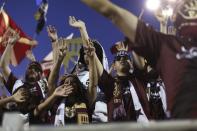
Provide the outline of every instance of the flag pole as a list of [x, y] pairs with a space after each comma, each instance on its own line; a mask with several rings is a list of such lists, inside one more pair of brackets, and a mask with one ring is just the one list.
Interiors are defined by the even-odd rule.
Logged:
[[0, 12], [1, 13], [2, 12], [7, 1], [8, 0], [4, 0], [4, 1], [1, 7]]

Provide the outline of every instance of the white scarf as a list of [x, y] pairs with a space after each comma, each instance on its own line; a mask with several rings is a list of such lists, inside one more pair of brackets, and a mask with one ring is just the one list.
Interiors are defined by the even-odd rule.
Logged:
[[58, 108], [56, 112], [55, 120], [54, 125], [59, 127], [60, 126], [65, 126], [64, 116], [65, 114], [64, 115], [65, 111], [64, 113], [65, 105], [65, 99], [63, 99], [58, 107]]
[[148, 123], [149, 121], [145, 113], [144, 112], [143, 108], [141, 104], [138, 96], [132, 83], [130, 82], [129, 81], [130, 91], [132, 98], [135, 110], [136, 111], [140, 111], [141, 113], [137, 119], [137, 122], [144, 123]]
[[166, 96], [165, 87], [164, 83], [162, 82], [163, 83], [159, 86], [160, 88], [159, 94], [162, 102], [163, 109], [166, 115], [167, 115], [167, 104], [166, 100], [167, 100]]

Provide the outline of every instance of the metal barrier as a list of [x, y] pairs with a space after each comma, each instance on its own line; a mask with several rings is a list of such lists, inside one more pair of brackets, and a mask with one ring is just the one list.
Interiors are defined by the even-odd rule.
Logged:
[[3, 125], [3, 127], [0, 127], [0, 131], [80, 131], [78, 130], [83, 131], [189, 131], [187, 130], [197, 131], [197, 120], [171, 120], [158, 122], [154, 121], [150, 121], [149, 123], [137, 123], [133, 122], [111, 123], [99, 124], [79, 125], [67, 125], [64, 127], [43, 126], [31, 126], [24, 129], [23, 128], [23, 122], [21, 121], [25, 120], [19, 117], [18, 118], [18, 114], [15, 114], [11, 113], [13, 114], [8, 114], [4, 116]]
[[74, 125], [60, 128], [50, 127], [40, 127], [34, 126], [30, 127], [29, 131], [80, 131], [78, 130], [83, 131], [185, 131], [192, 130], [197, 131], [197, 120], [186, 120], [182, 121], [172, 121], [154, 122], [152, 120], [152, 122], [144, 124], [136, 123], [115, 123], [99, 124], [81, 125]]

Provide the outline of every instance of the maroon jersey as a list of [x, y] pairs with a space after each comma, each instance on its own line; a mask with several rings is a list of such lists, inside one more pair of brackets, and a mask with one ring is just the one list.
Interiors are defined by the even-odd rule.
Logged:
[[195, 52], [197, 51], [196, 46], [194, 43], [178, 38], [174, 36], [167, 35], [154, 31], [154, 29], [146, 25], [143, 22], [139, 21], [137, 29], [136, 36], [135, 44], [130, 44], [135, 51], [140, 55], [146, 58], [149, 64], [150, 64], [159, 72], [166, 87], [167, 99], [167, 108], [171, 113], [173, 118], [188, 118], [197, 117], [197, 105], [196, 107], [197, 99], [196, 97], [197, 93], [197, 60]]
[[[105, 94], [107, 102], [108, 114], [108, 120], [111, 121], [136, 121], [140, 115], [143, 115], [141, 111], [142, 110], [135, 110], [133, 101], [133, 97], [130, 91], [129, 82], [131, 82], [132, 83], [137, 94], [139, 98], [139, 100], [146, 115], [148, 119], [150, 118], [148, 101], [146, 95], [145, 91], [144, 86], [136, 77], [132, 76], [126, 76], [114, 78], [111, 76], [104, 70], [103, 74], [102, 75], [99, 80], [99, 86], [101, 89]], [[117, 82], [119, 86], [115, 86]]]

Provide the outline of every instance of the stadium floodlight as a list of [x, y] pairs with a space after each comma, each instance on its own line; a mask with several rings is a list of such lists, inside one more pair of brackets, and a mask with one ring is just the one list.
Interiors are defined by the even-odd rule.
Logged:
[[161, 1], [159, 0], [147, 0], [146, 2], [146, 6], [149, 10], [153, 10], [153, 11], [158, 9], [160, 7]]

